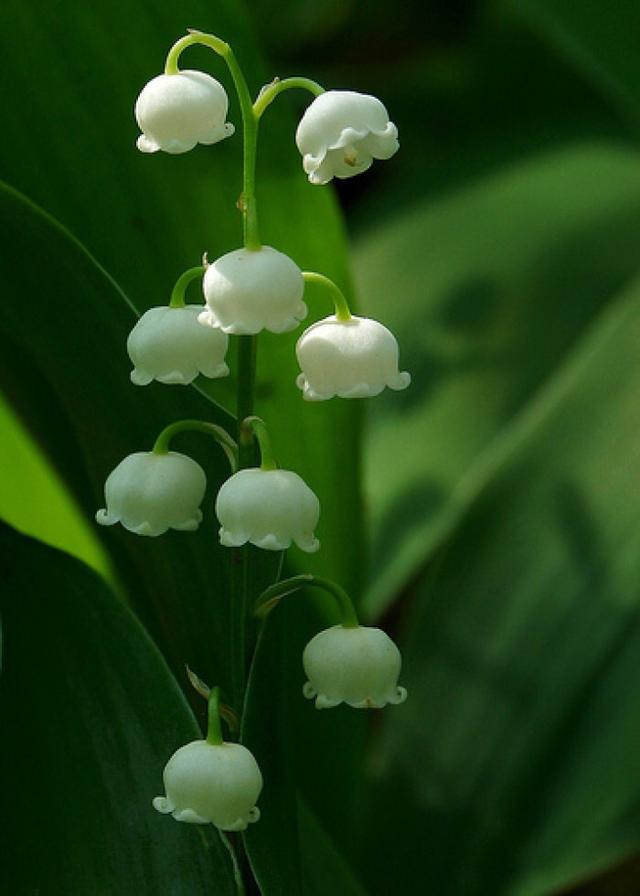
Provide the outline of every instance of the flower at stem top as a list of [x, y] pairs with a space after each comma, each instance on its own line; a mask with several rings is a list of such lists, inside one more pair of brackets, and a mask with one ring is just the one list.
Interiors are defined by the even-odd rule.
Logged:
[[331, 181], [334, 176], [343, 179], [351, 177], [367, 170], [375, 159], [389, 159], [399, 148], [397, 127], [389, 120], [388, 113], [382, 102], [373, 96], [351, 91], [329, 90], [316, 97], [306, 110], [297, 128], [296, 142], [303, 159], [303, 168], [312, 184], [322, 185]]
[[209, 145], [218, 142], [234, 133], [234, 126], [226, 121], [228, 98], [225, 89], [216, 79], [205, 73], [193, 70], [186, 70], [168, 74], [161, 74], [149, 81], [139, 95], [135, 105], [135, 117], [142, 132], [137, 141], [138, 149], [146, 153], [153, 153], [161, 150], [171, 154], [184, 153], [194, 148], [198, 143]]

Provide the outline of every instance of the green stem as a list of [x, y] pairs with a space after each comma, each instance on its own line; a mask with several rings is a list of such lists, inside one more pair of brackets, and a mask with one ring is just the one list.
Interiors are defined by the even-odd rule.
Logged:
[[319, 83], [304, 77], [291, 77], [282, 80], [276, 78], [262, 89], [253, 105], [253, 111], [258, 120], [267, 108], [275, 99], [279, 94], [286, 90], [294, 88], [305, 89], [317, 97], [326, 91]]
[[233, 473], [238, 467], [238, 446], [228, 433], [221, 427], [215, 424], [203, 421], [189, 419], [175, 422], [166, 427], [158, 436], [152, 449], [154, 454], [168, 454], [170, 441], [178, 434], [185, 431], [195, 431], [202, 432], [214, 438], [223, 449], [230, 463]]
[[346, 628], [354, 628], [359, 626], [358, 618], [352, 601], [344, 589], [336, 583], [330, 580], [309, 574], [302, 574], [281, 581], [271, 586], [261, 593], [254, 607], [254, 616], [265, 617], [280, 601], [284, 597], [306, 587], [317, 587], [329, 593], [336, 601], [340, 610], [342, 626]]
[[253, 442], [254, 435], [260, 448], [261, 462], [260, 469], [264, 471], [268, 471], [277, 469], [277, 464], [274, 457], [270, 438], [266, 425], [260, 417], [253, 415], [242, 420], [240, 427], [239, 444], [242, 446], [250, 446]]
[[[197, 44], [207, 46], [224, 59], [235, 85], [241, 112], [243, 127], [243, 180], [242, 193], [238, 203], [243, 219], [243, 242], [246, 249], [254, 251], [261, 249], [256, 196], [256, 166], [259, 117], [255, 113], [246, 80], [230, 46], [215, 36], [190, 29], [189, 34], [176, 42], [166, 58], [165, 74], [177, 74], [180, 54], [188, 47]], [[232, 560], [232, 585], [233, 589], [231, 629], [233, 695], [235, 706], [242, 706], [246, 681], [246, 640], [247, 606], [250, 573], [249, 566], [249, 546], [234, 550]], [[254, 414], [257, 342], [257, 336], [239, 336], [238, 341], [237, 380], [237, 403], [236, 412], [239, 433], [241, 421]], [[253, 443], [239, 445], [238, 464], [241, 469], [254, 466], [255, 451]]]
[[256, 368], [257, 336], [238, 336], [237, 379], [237, 398], [236, 413], [238, 424], [238, 432], [240, 469], [254, 466], [255, 454], [253, 442], [247, 445], [241, 438], [241, 429], [242, 421], [254, 414], [254, 400]]
[[211, 34], [207, 34], [194, 30], [188, 29], [188, 33], [173, 44], [166, 58], [164, 72], [169, 75], [176, 74], [180, 71], [178, 64], [181, 53], [189, 47], [195, 44], [201, 44], [213, 49], [216, 53], [224, 58], [231, 50], [230, 46], [224, 41]]
[[214, 687], [211, 691], [208, 702], [208, 725], [206, 742], [211, 745], [223, 745], [223, 740], [221, 726], [219, 702], [220, 704], [220, 687]]
[[348, 303], [343, 293], [334, 282], [324, 275], [314, 272], [303, 272], [302, 275], [305, 282], [314, 283], [323, 286], [331, 291], [335, 309], [335, 315], [338, 321], [348, 322], [352, 317]]
[[205, 268], [201, 265], [187, 270], [179, 277], [174, 286], [171, 295], [169, 305], [172, 308], [185, 308], [185, 293], [187, 288], [192, 281], [204, 274]]

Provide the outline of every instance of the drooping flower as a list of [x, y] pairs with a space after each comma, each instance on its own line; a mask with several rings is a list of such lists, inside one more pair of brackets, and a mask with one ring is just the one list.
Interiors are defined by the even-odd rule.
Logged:
[[149, 309], [136, 324], [127, 339], [127, 350], [134, 367], [130, 378], [135, 385], [146, 385], [154, 379], [166, 384], [190, 384], [200, 373], [211, 379], [229, 375], [229, 369], [224, 360], [228, 345], [228, 336], [218, 329], [201, 327], [197, 319], [202, 310], [201, 305], [187, 305], [183, 307], [162, 306]]
[[276, 334], [294, 329], [307, 316], [307, 307], [302, 300], [304, 285], [301, 271], [289, 257], [269, 246], [263, 246], [256, 250], [243, 248], [224, 255], [209, 265], [204, 276], [204, 292], [207, 308], [200, 314], [199, 321], [203, 324], [219, 328], [228, 334], [253, 335], [265, 329]]
[[201, 467], [188, 456], [173, 451], [161, 452], [135, 452], [124, 458], [107, 478], [105, 486], [106, 509], [97, 510], [96, 519], [100, 525], [112, 525], [119, 522], [128, 530], [138, 535], [158, 536], [170, 529], [192, 531], [197, 529], [202, 519], [200, 507], [206, 488], [206, 477]]
[[380, 100], [372, 96], [351, 91], [331, 90], [318, 95], [306, 110], [297, 128], [296, 142], [303, 159], [303, 168], [312, 184], [326, 184], [335, 176], [342, 179], [348, 178], [367, 170], [375, 159], [388, 159], [399, 149], [397, 128], [389, 119], [386, 109]]
[[397, 647], [384, 631], [372, 627], [336, 625], [320, 632], [307, 644], [303, 654], [303, 666], [308, 679], [303, 688], [304, 697], [315, 700], [316, 707], [320, 709], [333, 707], [343, 702], [355, 708], [383, 708], [387, 703], [398, 704], [403, 702], [407, 695], [406, 689], [398, 686], [397, 682], [401, 667], [401, 656]]
[[171, 814], [175, 820], [188, 823], [205, 824], [210, 823], [224, 831], [243, 831], [251, 823], [259, 820], [260, 812], [256, 803], [262, 789], [263, 781], [259, 767], [252, 753], [245, 747], [236, 743], [211, 744], [204, 740], [198, 740], [189, 743], [178, 749], [169, 760], [164, 770], [163, 777], [166, 796], [153, 798], [153, 808], [164, 814]]
[[199, 143], [207, 145], [214, 144], [234, 133], [234, 126], [226, 121], [228, 99], [225, 89], [216, 79], [201, 71], [185, 70], [170, 74], [161, 74], [149, 81], [142, 90], [135, 104], [135, 117], [142, 132], [137, 141], [137, 148], [146, 154], [162, 150], [172, 155], [189, 151]]
[[320, 505], [316, 495], [296, 473], [287, 470], [250, 468], [235, 473], [222, 485], [216, 500], [215, 510], [220, 524], [220, 543], [229, 547], [237, 547], [249, 542], [262, 549], [278, 551], [289, 548], [293, 540], [300, 549], [309, 553], [316, 552], [321, 545], [313, 534], [319, 518]]
[[340, 320], [334, 314], [313, 324], [303, 332], [296, 345], [296, 354], [302, 372], [296, 381], [306, 400], [313, 401], [327, 400], [335, 396], [346, 398], [358, 398], [378, 395], [386, 387], [396, 390], [403, 390], [410, 384], [411, 378], [409, 372], [400, 372], [398, 368], [398, 344], [392, 333], [383, 325], [372, 319], [353, 316], [347, 320]]

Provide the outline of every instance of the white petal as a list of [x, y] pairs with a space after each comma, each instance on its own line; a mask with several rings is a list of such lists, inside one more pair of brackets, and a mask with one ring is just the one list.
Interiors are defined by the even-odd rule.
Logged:
[[313, 533], [318, 521], [320, 509], [317, 497], [297, 474], [284, 470], [264, 470], [253, 468], [237, 472], [223, 484], [216, 499], [216, 514], [221, 524], [220, 535], [221, 544], [234, 547], [248, 541], [265, 550], [285, 550], [294, 540], [303, 550], [312, 551], [319, 549], [319, 545]]
[[300, 269], [289, 257], [268, 246], [263, 246], [257, 250], [239, 249], [222, 256], [209, 265], [206, 271], [203, 284], [207, 307], [199, 316], [199, 323], [220, 328], [225, 333], [237, 335], [254, 335], [265, 329], [275, 333], [281, 333], [294, 329], [306, 315], [307, 309], [302, 299], [304, 283]]
[[198, 143], [215, 143], [234, 133], [233, 126], [226, 122], [228, 99], [225, 89], [217, 80], [202, 72], [190, 70], [184, 70], [177, 73], [160, 75], [150, 81], [142, 90], [135, 104], [135, 115], [143, 135], [138, 139], [138, 147], [144, 152], [154, 152], [159, 149], [172, 154], [187, 152]]
[[339, 625], [320, 632], [307, 644], [303, 654], [303, 664], [308, 680], [304, 693], [310, 697], [317, 693], [316, 705], [320, 708], [329, 708], [343, 702], [355, 708], [380, 708], [389, 703], [401, 703], [406, 697], [406, 690], [397, 685], [401, 664], [400, 653], [391, 639], [381, 629], [359, 626], [350, 629]]

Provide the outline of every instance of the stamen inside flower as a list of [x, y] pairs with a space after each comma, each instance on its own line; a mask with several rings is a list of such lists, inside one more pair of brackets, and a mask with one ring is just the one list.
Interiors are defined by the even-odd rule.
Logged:
[[347, 145], [344, 149], [344, 160], [347, 165], [354, 168], [358, 166], [358, 154], [356, 148], [352, 145]]

